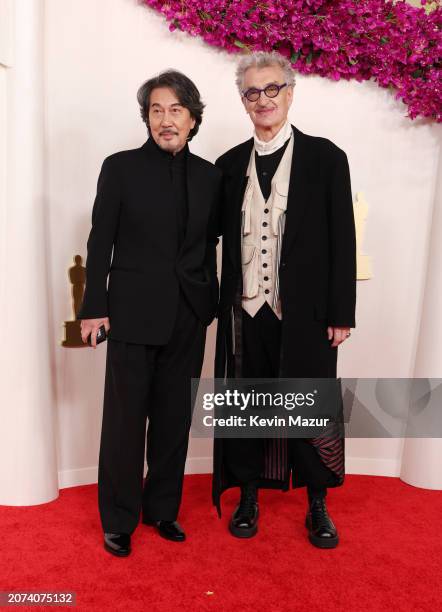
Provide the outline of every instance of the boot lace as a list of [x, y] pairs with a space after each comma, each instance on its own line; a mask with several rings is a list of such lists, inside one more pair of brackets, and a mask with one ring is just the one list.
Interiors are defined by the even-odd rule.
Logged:
[[251, 487], [246, 487], [241, 490], [241, 497], [238, 512], [239, 516], [253, 517], [255, 511], [256, 497], [256, 489]]
[[312, 518], [318, 526], [328, 526], [330, 521], [328, 515], [324, 498], [315, 498], [312, 502], [310, 510], [311, 512]]

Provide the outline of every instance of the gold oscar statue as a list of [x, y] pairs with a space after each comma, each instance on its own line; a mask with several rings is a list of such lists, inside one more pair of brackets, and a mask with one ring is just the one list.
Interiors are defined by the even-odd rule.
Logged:
[[372, 278], [372, 270], [371, 257], [362, 254], [361, 251], [365, 228], [365, 223], [368, 212], [368, 206], [365, 200], [363, 192], [356, 193], [356, 201], [354, 204], [354, 210], [356, 234], [357, 258], [357, 280], [368, 280]]
[[69, 279], [72, 286], [72, 302], [74, 317], [74, 321], [67, 321], [64, 323], [65, 337], [62, 342], [62, 346], [69, 347], [87, 347], [88, 345], [82, 342], [81, 335], [80, 320], [75, 320], [81, 306], [83, 298], [86, 275], [86, 270], [82, 263], [82, 257], [79, 255], [75, 255], [73, 259], [75, 265], [69, 268], [68, 273]]

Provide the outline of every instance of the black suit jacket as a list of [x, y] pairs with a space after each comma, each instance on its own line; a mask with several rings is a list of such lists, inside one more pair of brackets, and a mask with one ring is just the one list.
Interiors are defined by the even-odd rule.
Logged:
[[150, 138], [141, 148], [115, 153], [104, 160], [98, 181], [97, 191], [92, 214], [92, 226], [87, 245], [86, 286], [82, 307], [77, 318], [82, 319], [110, 317], [110, 338], [134, 343], [159, 345], [168, 343], [173, 328], [179, 296], [180, 286], [202, 324], [208, 325], [215, 315], [218, 298], [218, 282], [216, 274], [217, 212], [221, 172], [213, 164], [188, 152], [187, 165], [188, 216], [184, 241], [180, 244], [176, 219], [176, 212], [170, 181], [164, 173], [164, 161], [155, 143]]

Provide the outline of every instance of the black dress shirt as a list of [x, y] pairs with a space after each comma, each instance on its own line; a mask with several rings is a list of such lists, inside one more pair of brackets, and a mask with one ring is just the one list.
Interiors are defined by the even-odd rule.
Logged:
[[188, 214], [187, 177], [187, 162], [189, 149], [187, 144], [175, 155], [161, 148], [152, 138], [152, 143], [157, 151], [159, 159], [164, 160], [168, 170], [167, 175], [169, 176], [172, 189], [173, 202], [176, 209], [177, 217], [178, 243], [178, 248], [180, 248], [184, 240], [186, 230]]

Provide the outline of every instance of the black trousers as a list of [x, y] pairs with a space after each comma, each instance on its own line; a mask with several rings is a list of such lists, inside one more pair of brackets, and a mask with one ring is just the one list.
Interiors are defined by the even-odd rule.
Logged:
[[[277, 378], [279, 373], [281, 333], [281, 322], [266, 302], [252, 318], [246, 311], [242, 309], [242, 343], [243, 347], [242, 368], [242, 378]], [[314, 496], [325, 497], [328, 487], [336, 483], [336, 477], [331, 470], [322, 463], [316, 451], [307, 440], [299, 438], [288, 439], [288, 449], [290, 466], [299, 471], [303, 481], [307, 483], [308, 494], [310, 498]], [[234, 479], [242, 484], [259, 480], [264, 467], [264, 439], [237, 438], [223, 440], [225, 464]]]
[[[141, 510], [145, 517], [155, 520], [175, 520], [179, 511], [192, 414], [191, 397], [191, 379], [200, 377], [203, 360], [206, 330], [193, 311], [181, 294], [172, 337], [166, 346], [156, 346], [108, 340], [103, 414], [98, 477], [99, 509], [104, 532], [131, 534], [138, 524]], [[143, 472], [145, 447], [148, 472], [143, 486]], [[149, 422], [146, 436], [146, 418]]]

